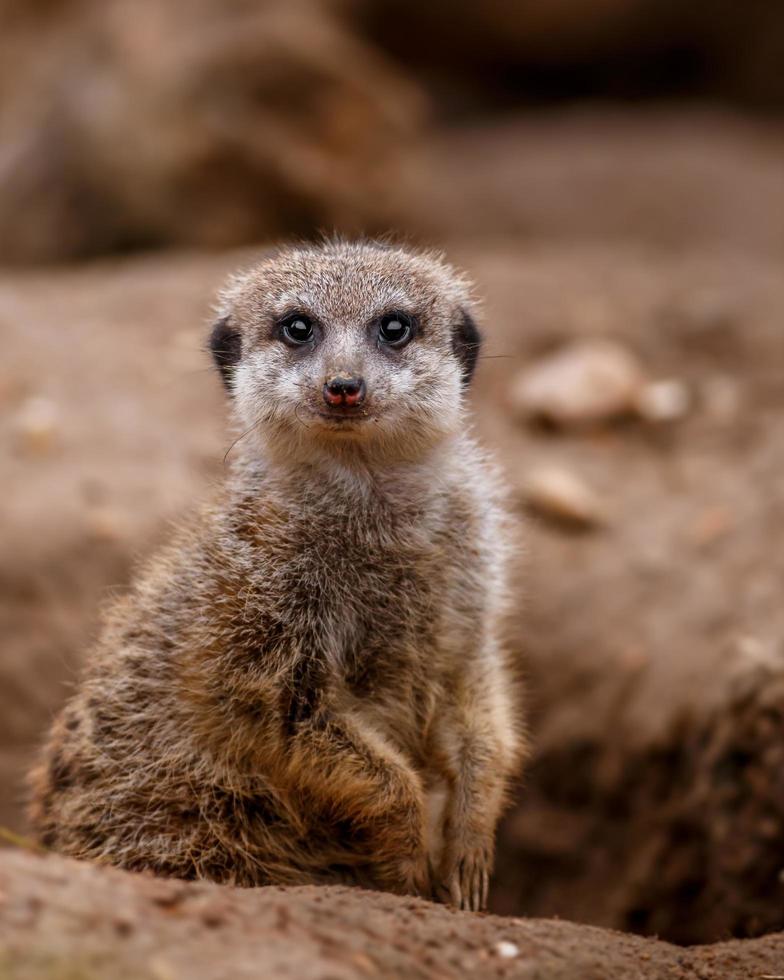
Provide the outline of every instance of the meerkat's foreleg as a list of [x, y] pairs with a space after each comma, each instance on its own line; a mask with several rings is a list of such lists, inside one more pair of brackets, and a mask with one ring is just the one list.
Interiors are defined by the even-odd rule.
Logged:
[[514, 728], [508, 691], [503, 688], [501, 677], [490, 673], [482, 677], [471, 677], [459, 686], [451, 712], [445, 713], [441, 736], [441, 750], [446, 753], [449, 791], [443, 817], [443, 851], [436, 875], [438, 888], [444, 898], [459, 908], [478, 911], [486, 908], [493, 861], [495, 828], [504, 805], [508, 778], [520, 756], [520, 739]]
[[310, 798], [335, 819], [346, 821], [366, 849], [379, 883], [393, 891], [429, 896], [431, 890], [426, 852], [423, 790], [419, 776], [396, 749], [360, 719], [321, 710], [298, 724], [286, 751], [285, 772], [299, 793]]

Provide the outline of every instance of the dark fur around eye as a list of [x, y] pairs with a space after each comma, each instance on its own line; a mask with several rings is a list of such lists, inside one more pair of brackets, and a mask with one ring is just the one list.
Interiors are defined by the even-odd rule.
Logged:
[[229, 319], [227, 315], [216, 322], [211, 333], [209, 345], [216, 365], [221, 375], [224, 385], [228, 391], [232, 391], [234, 367], [239, 363], [241, 356], [241, 334], [229, 325]]
[[482, 342], [480, 333], [475, 321], [467, 311], [461, 310], [459, 319], [453, 328], [452, 337], [452, 345], [453, 351], [461, 363], [464, 386], [468, 386], [472, 379], [476, 366]]

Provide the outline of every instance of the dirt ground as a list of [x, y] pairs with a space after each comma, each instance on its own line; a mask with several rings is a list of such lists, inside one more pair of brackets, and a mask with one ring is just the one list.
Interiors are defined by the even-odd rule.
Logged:
[[[604, 525], [578, 533], [519, 508], [527, 543], [516, 588], [520, 600], [511, 639], [526, 677], [535, 756], [501, 834], [492, 905], [502, 915], [552, 915], [693, 944], [784, 929], [784, 548], [784, 445], [781, 438], [784, 386], [783, 171], [774, 165], [783, 139], [775, 128], [699, 113], [659, 118], [647, 138], [616, 114], [509, 123], [481, 132], [489, 151], [483, 173], [465, 155], [478, 136], [468, 129], [435, 136], [429, 153], [445, 175], [439, 239], [480, 284], [487, 341], [473, 397], [483, 438], [501, 457], [516, 501], [528, 472], [545, 464], [565, 467], [593, 489], [607, 516]], [[132, 561], [150, 550], [220, 479], [228, 446], [222, 394], [203, 351], [211, 295], [225, 273], [253, 253], [164, 253], [73, 268], [0, 274], [0, 479], [0, 630], [0, 824], [24, 830], [22, 775], [48, 720], [66, 695], [96, 624], [100, 601], [127, 582]], [[650, 380], [675, 378], [689, 391], [685, 417], [660, 425], [628, 420], [585, 431], [558, 432], [516, 420], [508, 407], [512, 378], [554, 349], [582, 337], [612, 338], [636, 355]], [[470, 966], [469, 933], [482, 946], [507, 937], [545, 957], [563, 948], [573, 976], [734, 976], [712, 963], [631, 938], [612, 940], [629, 964], [651, 949], [675, 972], [600, 971], [605, 935], [557, 923], [533, 926], [435, 911], [426, 914]], [[261, 895], [225, 899], [271, 918], [279, 898]], [[780, 940], [772, 940], [749, 977], [784, 966]], [[439, 951], [412, 976], [452, 976]], [[507, 228], [491, 233], [481, 214], [507, 206]], [[334, 915], [347, 915], [345, 929], [365, 910], [343, 894]], [[498, 975], [546, 976], [527, 960]], [[318, 897], [308, 890], [291, 906], [310, 916]], [[395, 900], [379, 899], [374, 912], [388, 923]], [[331, 976], [363, 975], [361, 965], [335, 965]], [[55, 889], [77, 889], [58, 862]], [[593, 194], [597, 225], [580, 204]], [[426, 188], [411, 185], [412, 214]], [[2, 856], [11, 876], [22, 857]]]
[[94, 867], [51, 856], [45, 859], [9, 853], [0, 856], [0, 887], [6, 899], [0, 912], [0, 976], [5, 980], [94, 980], [108, 976], [122, 980], [196, 980], [219, 977], [351, 980], [372, 977], [438, 980], [460, 977], [566, 980], [630, 980], [649, 977], [669, 980], [738, 980], [775, 976], [784, 960], [784, 936], [685, 949], [657, 941], [563, 922], [514, 919], [463, 913], [417, 900], [350, 889], [305, 887], [244, 890], [212, 885], [165, 881]]

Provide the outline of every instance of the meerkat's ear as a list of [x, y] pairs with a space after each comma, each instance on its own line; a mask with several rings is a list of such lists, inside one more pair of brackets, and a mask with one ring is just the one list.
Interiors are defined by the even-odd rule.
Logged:
[[463, 383], [466, 387], [470, 384], [476, 367], [482, 340], [477, 324], [469, 312], [465, 310], [461, 310], [457, 321], [453, 328], [452, 339], [452, 347], [462, 366]]
[[224, 385], [230, 393], [233, 389], [233, 379], [234, 369], [241, 357], [241, 334], [230, 326], [230, 317], [226, 316], [221, 318], [215, 323], [210, 337], [209, 346], [216, 365], [221, 375]]

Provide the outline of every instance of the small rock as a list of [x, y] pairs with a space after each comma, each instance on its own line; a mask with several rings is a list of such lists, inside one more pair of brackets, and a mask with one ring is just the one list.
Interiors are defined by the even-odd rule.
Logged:
[[31, 397], [22, 404], [13, 423], [21, 449], [29, 455], [44, 455], [51, 451], [56, 441], [59, 429], [57, 407], [51, 400], [41, 397]]
[[697, 517], [690, 529], [690, 536], [693, 543], [698, 547], [706, 547], [725, 537], [733, 528], [735, 520], [732, 510], [722, 505], [717, 505], [704, 509]]
[[120, 914], [114, 918], [114, 926], [118, 935], [122, 937], [128, 937], [134, 932], [134, 920], [128, 916]]
[[750, 634], [745, 634], [736, 638], [735, 647], [735, 656], [747, 666], [764, 668], [773, 671], [780, 669], [782, 662], [782, 657], [773, 642]]
[[518, 416], [543, 419], [560, 426], [580, 426], [605, 422], [634, 412], [643, 380], [642, 370], [636, 358], [624, 347], [608, 340], [589, 340], [577, 342], [545, 358], [522, 372], [513, 384], [510, 396], [512, 408]]
[[179, 980], [178, 975], [168, 961], [161, 956], [156, 955], [149, 961], [148, 966], [149, 973], [157, 980]]
[[366, 954], [360, 951], [356, 951], [351, 957], [352, 962], [364, 973], [370, 975], [376, 975], [379, 971], [377, 966], [371, 958]]
[[780, 676], [784, 659], [784, 650], [777, 649], [775, 643], [756, 636], [746, 634], [735, 638], [733, 653], [734, 657], [729, 663], [727, 673], [728, 682], [736, 697], [742, 699], [752, 695], [773, 678]]
[[593, 491], [578, 476], [566, 469], [554, 467], [543, 467], [532, 472], [523, 486], [523, 499], [530, 508], [544, 517], [576, 527], [587, 528], [603, 523], [605, 516], [600, 501]]
[[219, 928], [226, 920], [225, 916], [220, 910], [214, 909], [205, 909], [202, 913], [201, 919], [204, 925], [209, 928]]
[[676, 421], [684, 417], [689, 410], [691, 402], [689, 388], [682, 382], [675, 379], [666, 379], [644, 385], [638, 392], [635, 405], [637, 412], [644, 420], [654, 423], [664, 423]]
[[128, 526], [126, 517], [122, 512], [108, 505], [98, 505], [90, 508], [87, 515], [87, 526], [90, 536], [96, 540], [104, 542], [120, 542], [128, 536]]
[[503, 940], [496, 943], [494, 949], [499, 957], [507, 959], [511, 959], [520, 955], [520, 949], [516, 944], [510, 941]]
[[162, 908], [169, 909], [173, 908], [181, 904], [186, 898], [189, 890], [179, 882], [173, 880], [169, 881], [165, 881], [157, 880], [155, 892], [151, 896], [153, 903]]

